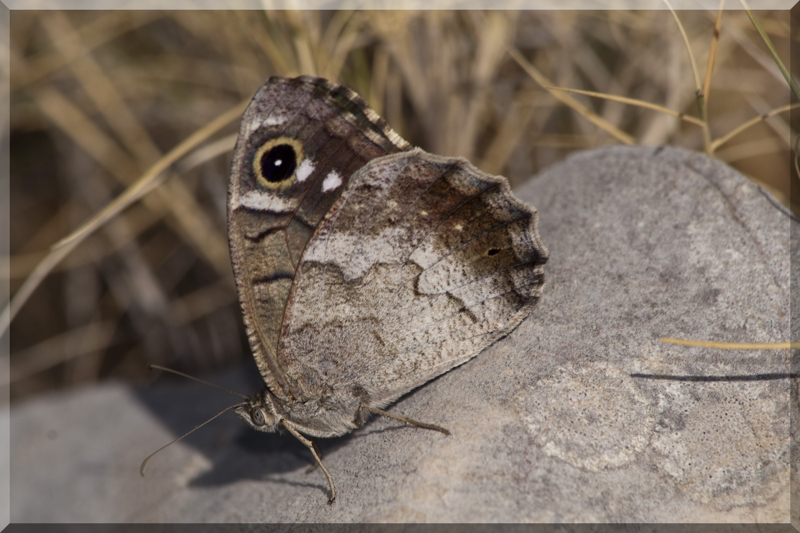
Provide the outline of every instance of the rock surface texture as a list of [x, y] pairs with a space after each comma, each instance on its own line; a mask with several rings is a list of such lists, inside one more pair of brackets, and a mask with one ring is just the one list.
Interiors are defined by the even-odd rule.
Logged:
[[[12, 522], [276, 522], [289, 521], [718, 522], [788, 522], [790, 510], [790, 374], [788, 350], [730, 351], [660, 343], [659, 337], [759, 343], [789, 340], [790, 220], [755, 185], [720, 162], [679, 149], [613, 148], [580, 153], [540, 175], [515, 192], [540, 211], [540, 235], [550, 251], [543, 297], [520, 327], [472, 360], [401, 399], [390, 411], [447, 427], [453, 436], [407, 427], [379, 418], [349, 436], [319, 442], [340, 494], [332, 506], [326, 505], [327, 485], [320, 471], [305, 473], [311, 457], [291, 435], [266, 435], [247, 430], [231, 413], [153, 458], [145, 478], [138, 474], [143, 456], [237, 400], [201, 385], [163, 380], [144, 390], [111, 384], [58, 394], [15, 405], [12, 410]], [[225, 377], [206, 377], [248, 394], [261, 386], [253, 364]]]

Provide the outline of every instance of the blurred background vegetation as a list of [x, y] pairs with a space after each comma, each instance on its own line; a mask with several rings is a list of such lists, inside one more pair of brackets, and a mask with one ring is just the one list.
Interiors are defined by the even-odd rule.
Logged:
[[[676, 146], [707, 153], [730, 164], [789, 207], [800, 202], [790, 195], [791, 160], [788, 86], [763, 41], [744, 11], [725, 11], [718, 40], [714, 39], [716, 12], [678, 11], [679, 27], [670, 11], [378, 12], [190, 12], [26, 12], [11, 13], [11, 257], [9, 277], [13, 295], [56, 242], [84, 224], [186, 138], [244, 102], [271, 75], [317, 74], [352, 87], [410, 143], [443, 155], [464, 155], [487, 172], [505, 174], [514, 187], [574, 151], [620, 143]], [[11, 323], [12, 398], [114, 378], [141, 383], [152, 378], [146, 364], [157, 363], [195, 374], [220, 369], [249, 356], [227, 254], [225, 202], [229, 160], [238, 120], [232, 119], [192, 153], [169, 167], [164, 183], [92, 234], [44, 277]], [[789, 12], [754, 13], [785, 63], [791, 47]], [[620, 96], [661, 106], [696, 119], [691, 121], [659, 111], [608, 99], [548, 89], [550, 85]], [[704, 86], [709, 54], [715, 62], [708, 92], [700, 103], [695, 92]]]

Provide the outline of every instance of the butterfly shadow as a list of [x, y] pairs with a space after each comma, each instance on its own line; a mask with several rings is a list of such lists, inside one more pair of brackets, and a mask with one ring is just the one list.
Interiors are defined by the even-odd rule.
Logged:
[[[308, 469], [314, 462], [313, 456], [304, 445], [288, 433], [262, 433], [249, 428], [231, 412], [225, 414], [182, 439], [176, 446], [189, 446], [206, 456], [211, 464], [210, 468], [189, 481], [189, 487], [210, 487], [227, 485], [244, 480], [255, 480], [318, 488], [327, 494], [328, 488], [324, 478], [317, 472], [310, 476], [308, 483], [279, 478], [282, 474]], [[135, 389], [135, 396], [171, 434], [173, 438], [177, 438], [239, 400], [207, 385], [165, 375], [156, 378], [151, 386]], [[250, 395], [264, 387], [259, 373], [253, 361], [248, 361], [232, 371], [221, 375], [201, 376], [206, 380], [237, 392]], [[315, 439], [324, 457], [352, 439], [369, 434], [369, 430], [359, 434], [327, 439]], [[155, 456], [148, 466], [148, 471], [157, 469], [162, 461], [168, 462], [172, 450], [168, 447]], [[142, 450], [142, 459], [158, 447], [164, 443], [155, 443], [153, 450]], [[388, 431], [390, 427], [373, 431]]]
[[[244, 427], [232, 443], [228, 445], [226, 450], [213, 457], [213, 467], [190, 481], [189, 486], [205, 487], [225, 485], [243, 480], [264, 481], [295, 486], [318, 488], [327, 494], [328, 488], [327, 483], [318, 468], [314, 468], [315, 464], [314, 458], [304, 445], [288, 433], [263, 433]], [[370, 423], [363, 430], [340, 437], [315, 440], [324, 460], [330, 454], [341, 447], [346, 447], [350, 441], [371, 435], [407, 429], [407, 426], [400, 424], [381, 428], [369, 429]], [[307, 482], [283, 478], [279, 475], [304, 469], [310, 475]]]
[[[207, 457], [212, 466], [189, 481], [189, 487], [214, 487], [232, 484], [243, 480], [262, 481], [305, 487], [315, 487], [327, 494], [327, 483], [318, 469], [309, 476], [307, 482], [287, 479], [280, 476], [300, 470], [308, 470], [314, 463], [313, 456], [304, 445], [288, 433], [265, 433], [256, 431], [248, 427], [232, 413], [225, 414], [182, 439], [177, 446], [190, 446]], [[136, 398], [170, 431], [173, 439], [178, 437], [240, 400], [214, 388], [182, 378], [176, 378], [165, 374], [156, 378], [151, 386], [136, 389]], [[374, 417], [365, 426], [355, 432], [336, 438], [314, 439], [324, 458], [339, 448], [347, 445], [350, 441], [388, 432], [414, 430], [405, 424], [387, 420], [375, 423], [381, 417]], [[243, 394], [251, 394], [264, 387], [254, 361], [248, 361], [229, 372], [221, 375], [201, 376], [206, 380]], [[165, 448], [148, 464], [148, 471], [158, 469], [161, 461], [169, 462], [170, 448]], [[142, 459], [158, 447], [164, 443], [155, 443], [153, 450], [142, 450]]]
[[[286, 480], [275, 476], [282, 474], [307, 469], [314, 464], [314, 458], [305, 446], [290, 434], [270, 433], [262, 433], [243, 426], [235, 439], [212, 458], [214, 466], [190, 481], [189, 485], [203, 487], [226, 485], [244, 480], [267, 481], [301, 486], [318, 487], [327, 492], [327, 484], [323, 478], [318, 479], [311, 477], [308, 483]], [[339, 439], [326, 439], [318, 444], [324, 457], [327, 453], [340, 446]]]

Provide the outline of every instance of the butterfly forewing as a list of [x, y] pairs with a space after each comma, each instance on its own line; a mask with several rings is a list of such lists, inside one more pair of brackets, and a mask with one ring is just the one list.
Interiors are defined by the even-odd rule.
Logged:
[[273, 78], [257, 92], [243, 117], [233, 160], [228, 203], [231, 256], [245, 323], [254, 357], [269, 388], [279, 398], [289, 399], [301, 396], [303, 383], [286, 374], [285, 369], [276, 356], [284, 311], [303, 251], [317, 227], [336, 200], [347, 187], [351, 176], [371, 159], [411, 148], [395, 133], [352, 91], [317, 78], [302, 77], [293, 79]]

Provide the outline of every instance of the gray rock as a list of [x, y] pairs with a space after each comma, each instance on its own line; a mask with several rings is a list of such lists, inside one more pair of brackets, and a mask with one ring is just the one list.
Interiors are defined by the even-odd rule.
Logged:
[[[340, 492], [336, 503], [326, 506], [327, 486], [321, 472], [304, 473], [311, 459], [304, 447], [290, 436], [258, 434], [243, 427], [233, 415], [224, 416], [154, 458], [144, 479], [137, 472], [144, 456], [234, 401], [218, 391], [191, 383], [161, 381], [146, 390], [111, 384], [55, 394], [12, 407], [12, 521], [111, 522], [441, 521], [570, 522], [786, 522], [789, 518], [789, 350], [728, 351], [663, 344], [660, 336], [733, 342], [773, 342], [789, 340], [790, 221], [755, 185], [718, 161], [677, 149], [615, 148], [581, 153], [548, 170], [516, 192], [541, 211], [540, 233], [551, 253], [544, 294], [531, 316], [516, 330], [476, 358], [403, 398], [390, 410], [450, 428], [452, 437], [376, 419], [352, 435], [319, 443]], [[254, 364], [228, 375], [209, 378], [248, 394], [260, 386]]]

